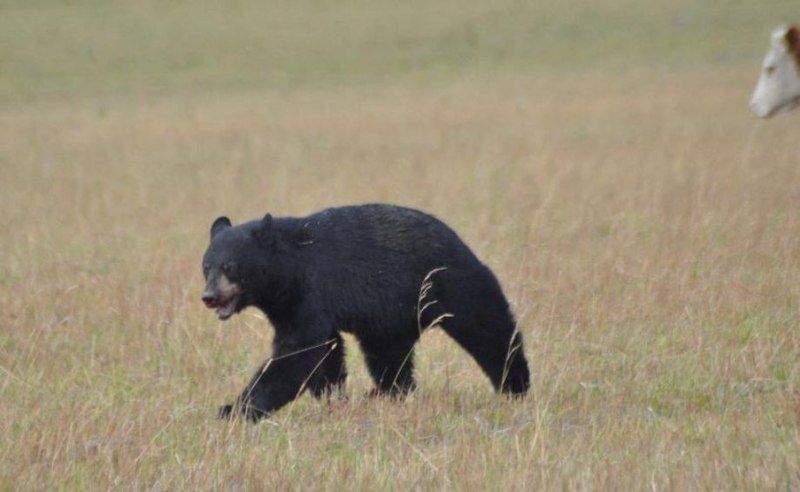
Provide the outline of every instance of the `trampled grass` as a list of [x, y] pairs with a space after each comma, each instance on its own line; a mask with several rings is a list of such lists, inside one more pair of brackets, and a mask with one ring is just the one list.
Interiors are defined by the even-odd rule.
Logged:
[[[710, 45], [731, 56], [687, 55], [680, 31], [663, 31], [665, 64], [648, 64], [635, 48], [597, 60], [522, 62], [523, 49], [502, 63], [489, 53], [468, 59], [469, 75], [435, 55], [429, 72], [371, 66], [378, 58], [397, 63], [398, 38], [373, 24], [387, 6], [312, 4], [340, 16], [294, 52], [350, 56], [355, 73], [335, 76], [314, 67], [298, 87], [252, 76], [215, 43], [199, 47], [201, 60], [221, 49], [219, 66], [158, 71], [158, 43], [136, 50], [125, 42], [138, 34], [92, 25], [99, 39], [116, 33], [121, 40], [98, 58], [96, 77], [76, 68], [83, 56], [56, 54], [55, 48], [31, 46], [22, 66], [57, 70], [37, 52], [63, 61], [59, 74], [75, 84], [55, 90], [37, 75], [2, 72], [2, 86], [9, 89], [0, 117], [0, 266], [0, 478], [5, 489], [179, 489], [353, 489], [786, 488], [800, 487], [800, 216], [800, 144], [797, 114], [761, 123], [746, 113], [746, 102], [772, 17], [788, 6], [756, 11], [733, 3], [728, 14], [708, 8]], [[418, 352], [419, 391], [404, 403], [365, 399], [370, 384], [355, 344], [348, 338], [350, 375], [346, 397], [326, 403], [304, 397], [258, 426], [214, 421], [216, 407], [233, 398], [268, 351], [272, 330], [257, 312], [248, 311], [223, 325], [202, 307], [200, 261], [211, 221], [223, 212], [238, 221], [262, 215], [303, 215], [327, 206], [372, 201], [393, 202], [428, 210], [448, 222], [498, 274], [520, 320], [534, 381], [530, 397], [515, 403], [496, 397], [473, 361], [440, 332], [425, 334]], [[443, 18], [425, 16], [434, 8], [396, 6], [396, 33], [406, 33], [412, 67], [423, 58], [412, 46], [424, 46], [445, 21], [467, 15], [454, 2], [439, 4]], [[157, 27], [181, 16], [146, 4], [106, 9], [110, 24], [136, 13]], [[592, 14], [572, 4], [538, 6], [553, 19], [555, 33]], [[104, 62], [125, 51], [143, 53], [142, 69], [129, 79], [127, 61], [117, 70]], [[500, 15], [493, 25], [515, 40], [527, 29], [523, 20]], [[3, 36], [17, 41], [41, 35], [41, 28], [10, 27], [0, 15]], [[298, 36], [306, 10], [286, 4], [286, 31]], [[162, 34], [180, 53], [197, 43], [167, 25]], [[57, 41], [78, 29], [44, 16]], [[619, 25], [634, 26], [625, 5], [603, 3], [600, 11], [626, 12]], [[755, 42], [723, 44], [725, 25]], [[257, 29], [226, 33], [236, 48]], [[207, 22], [212, 33], [218, 23], [202, 11], [186, 23]], [[384, 47], [363, 48], [359, 37], [384, 39]], [[95, 5], [79, 5], [74, 16], [96, 13]], [[344, 40], [324, 42], [342, 30]], [[268, 52], [259, 61], [277, 64]]]

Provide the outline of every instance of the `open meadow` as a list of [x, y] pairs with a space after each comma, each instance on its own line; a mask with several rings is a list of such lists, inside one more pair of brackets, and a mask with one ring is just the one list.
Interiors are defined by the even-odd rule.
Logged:
[[[800, 111], [763, 122], [750, 115], [746, 104], [773, 26], [800, 18], [797, 2], [564, 2], [382, 1], [234, 2], [223, 8], [212, 2], [0, 2], [0, 393], [0, 489], [285, 490], [799, 489], [800, 473]], [[450, 224], [498, 276], [518, 318], [532, 372], [532, 391], [522, 402], [497, 397], [473, 360], [438, 329], [425, 333], [417, 350], [418, 391], [403, 403], [365, 398], [371, 384], [355, 341], [346, 337], [350, 374], [345, 397], [322, 403], [306, 395], [257, 425], [215, 421], [217, 407], [233, 398], [268, 354], [273, 330], [259, 312], [250, 309], [222, 324], [201, 304], [201, 260], [212, 219], [225, 213], [236, 222], [264, 215], [303, 215], [332, 205], [385, 201], [427, 210]]]

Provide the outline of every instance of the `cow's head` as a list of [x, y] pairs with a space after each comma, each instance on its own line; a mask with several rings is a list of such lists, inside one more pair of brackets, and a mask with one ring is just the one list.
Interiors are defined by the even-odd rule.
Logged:
[[790, 110], [800, 104], [800, 29], [796, 26], [778, 28], [773, 32], [771, 46], [764, 59], [760, 76], [750, 102], [750, 107], [753, 113], [762, 118], [768, 118], [776, 114]]

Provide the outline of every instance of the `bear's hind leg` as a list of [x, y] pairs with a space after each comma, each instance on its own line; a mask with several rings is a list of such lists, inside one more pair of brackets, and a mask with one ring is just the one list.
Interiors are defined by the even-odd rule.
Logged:
[[473, 357], [498, 391], [515, 395], [526, 394], [530, 384], [529, 370], [523, 351], [522, 337], [516, 328], [516, 324], [503, 294], [492, 274], [462, 278], [457, 282], [443, 285], [439, 292], [445, 311], [453, 315], [443, 320], [440, 325], [453, 339]]
[[416, 386], [413, 374], [413, 353], [416, 339], [368, 339], [360, 338], [359, 340], [370, 374], [376, 385], [375, 391], [379, 396], [384, 394], [396, 397], [402, 397], [414, 390]]
[[515, 331], [513, 325], [505, 324], [504, 328], [489, 327], [462, 319], [449, 318], [442, 323], [443, 329], [463, 348], [474, 358], [484, 372], [488, 376], [496, 390], [517, 395], [526, 393], [529, 387], [529, 372], [526, 360], [522, 350], [522, 335]]

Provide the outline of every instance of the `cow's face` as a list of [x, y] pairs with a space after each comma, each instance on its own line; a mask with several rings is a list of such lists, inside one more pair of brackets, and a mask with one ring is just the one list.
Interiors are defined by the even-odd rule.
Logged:
[[753, 113], [762, 118], [768, 118], [776, 114], [790, 110], [800, 104], [800, 30], [795, 26], [783, 28], [773, 31], [771, 47], [764, 59], [760, 76], [750, 102], [750, 107]]

